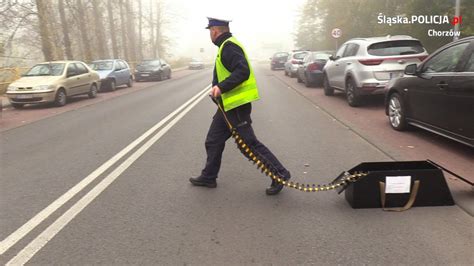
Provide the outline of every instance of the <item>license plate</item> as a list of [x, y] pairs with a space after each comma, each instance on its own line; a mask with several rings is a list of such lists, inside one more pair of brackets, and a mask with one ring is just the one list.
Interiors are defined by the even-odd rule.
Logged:
[[28, 94], [24, 95], [17, 95], [16, 98], [19, 99], [29, 99], [33, 98], [33, 95], [29, 95]]
[[141, 74], [142, 77], [148, 77], [150, 75], [148, 74]]

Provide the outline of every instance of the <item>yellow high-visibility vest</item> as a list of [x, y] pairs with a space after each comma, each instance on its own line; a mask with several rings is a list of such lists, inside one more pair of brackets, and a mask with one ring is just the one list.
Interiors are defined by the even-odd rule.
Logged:
[[228, 42], [231, 42], [239, 46], [243, 51], [246, 59], [249, 65], [250, 74], [248, 79], [240, 84], [238, 86], [231, 90], [222, 94], [221, 96], [225, 111], [228, 111], [237, 107], [245, 104], [259, 99], [259, 95], [255, 77], [246, 54], [242, 46], [234, 37], [230, 37], [222, 43], [219, 48], [217, 57], [215, 63], [218, 82], [221, 82], [230, 76], [231, 72], [227, 69], [226, 69], [221, 60], [223, 46]]

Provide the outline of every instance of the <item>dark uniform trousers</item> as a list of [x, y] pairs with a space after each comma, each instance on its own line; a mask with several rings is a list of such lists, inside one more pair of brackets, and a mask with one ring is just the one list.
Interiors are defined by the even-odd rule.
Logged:
[[[290, 174], [267, 147], [259, 141], [255, 135], [251, 125], [252, 121], [250, 116], [252, 108], [251, 102], [228, 111], [226, 115], [231, 124], [236, 128], [239, 134], [244, 140], [247, 145], [248, 145], [276, 170], [281, 177], [286, 177]], [[201, 176], [208, 179], [216, 179], [221, 165], [222, 154], [225, 146], [225, 142], [231, 137], [231, 133], [223, 115], [219, 109], [214, 116], [207, 135], [205, 143], [207, 158], [205, 167], [202, 171]]]

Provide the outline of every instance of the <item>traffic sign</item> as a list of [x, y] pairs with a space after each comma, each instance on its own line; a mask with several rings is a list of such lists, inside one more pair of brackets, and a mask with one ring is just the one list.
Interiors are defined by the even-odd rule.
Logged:
[[342, 30], [338, 28], [334, 28], [333, 30], [332, 28], [331, 34], [333, 38], [337, 38], [336, 39], [341, 37], [342, 35]]

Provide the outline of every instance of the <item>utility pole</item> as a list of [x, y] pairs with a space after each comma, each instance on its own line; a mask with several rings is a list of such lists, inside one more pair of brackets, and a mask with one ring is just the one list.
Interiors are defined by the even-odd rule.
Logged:
[[[456, 0], [455, 5], [455, 17], [458, 17], [459, 19], [460, 13], [460, 4], [461, 0]], [[454, 32], [458, 32], [459, 30], [459, 24], [461, 23], [456, 23], [454, 26]], [[455, 34], [454, 33], [453, 41], [454, 41], [458, 40], [458, 36]]]

